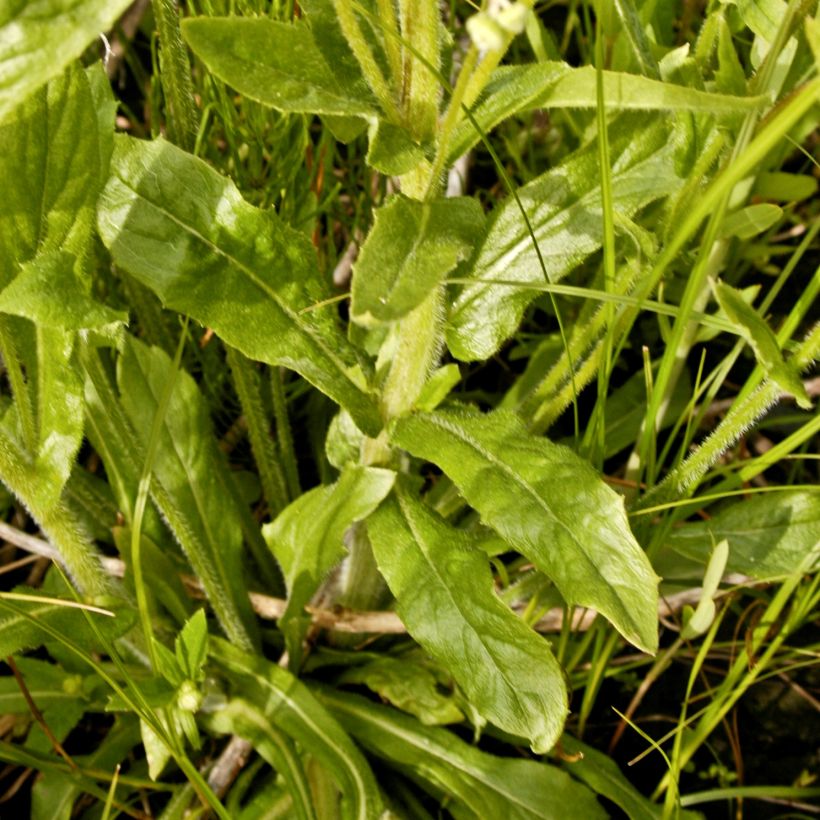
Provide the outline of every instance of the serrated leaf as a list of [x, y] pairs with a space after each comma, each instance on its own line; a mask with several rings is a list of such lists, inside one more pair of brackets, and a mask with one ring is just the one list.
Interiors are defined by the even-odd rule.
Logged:
[[410, 633], [434, 659], [447, 668], [481, 715], [505, 731], [528, 739], [535, 753], [546, 753], [560, 736], [568, 710], [567, 695], [562, 672], [548, 645], [496, 597], [486, 556], [475, 548], [467, 534], [450, 526], [425, 505], [399, 489], [395, 498], [388, 501], [368, 520], [367, 527], [377, 564], [398, 602], [398, 613]]
[[[153, 465], [154, 495], [161, 495], [159, 506], [203, 586], [223, 629], [239, 646], [252, 647], [256, 633], [256, 622], [249, 603], [243, 571], [242, 530], [240, 515], [218, 475], [228, 469], [218, 452], [206, 404], [192, 378], [181, 371], [176, 374], [175, 385], [168, 404]], [[122, 404], [145, 449], [165, 383], [172, 371], [171, 359], [159, 348], [150, 348], [129, 336], [119, 365], [118, 380]]]
[[[565, 63], [548, 61], [533, 64], [501, 67], [495, 71], [474, 114], [474, 118], [485, 133], [510, 116], [537, 109], [572, 108], [595, 108], [597, 104], [596, 71], [593, 66], [573, 68]], [[748, 97], [714, 93], [625, 72], [603, 71], [604, 104], [608, 110], [661, 110], [703, 112], [709, 114], [746, 112], [764, 107], [769, 102], [766, 96]], [[449, 155], [451, 162], [478, 142], [479, 136], [472, 122], [465, 119], [455, 130]]]
[[626, 639], [644, 651], [655, 652], [658, 644], [657, 619], [658, 581], [643, 550], [630, 531], [622, 497], [605, 485], [591, 466], [566, 447], [528, 433], [517, 416], [504, 410], [485, 415], [463, 410], [442, 410], [431, 413], [419, 413], [396, 421], [391, 440], [414, 455], [436, 463], [452, 479], [463, 496], [506, 541], [552, 579], [567, 602], [593, 608], [609, 619]]
[[188, 314], [216, 331], [227, 342], [253, 360], [290, 367], [347, 409], [364, 431], [376, 434], [381, 426], [375, 403], [353, 371], [354, 352], [327, 310], [303, 311], [328, 295], [308, 239], [279, 220], [273, 212], [256, 209], [243, 200], [234, 184], [201, 161], [160, 139], [149, 143], [118, 137], [112, 161], [112, 175], [99, 201], [99, 230], [115, 261], [157, 294], [166, 306]]
[[441, 799], [446, 796], [460, 817], [518, 820], [596, 820], [607, 816], [591, 791], [557, 768], [545, 763], [508, 757], [496, 757], [471, 746], [445, 729], [422, 726], [418, 721], [391, 708], [375, 704], [359, 696], [322, 688], [317, 693], [319, 698], [352, 736], [369, 751], [404, 772], [434, 797]]
[[317, 45], [309, 27], [304, 22], [284, 23], [264, 18], [216, 17], [199, 17], [184, 20], [182, 24], [183, 35], [189, 46], [213, 74], [249, 98], [281, 111], [346, 116], [375, 116], [378, 109], [376, 102], [363, 85], [344, 85], [340, 83], [322, 51]]
[[[741, 573], [760, 579], [793, 573], [807, 554], [820, 543], [820, 494], [805, 491], [789, 490], [783, 492], [753, 495], [747, 499], [731, 504], [713, 515], [710, 520], [688, 523], [671, 533], [665, 544], [681, 554], [705, 563], [714, 541], [727, 540], [730, 548], [726, 566], [727, 571]], [[812, 566], [820, 567], [820, 553]]]
[[389, 492], [395, 479], [395, 473], [385, 469], [351, 466], [344, 469], [338, 481], [331, 485], [314, 488], [286, 507], [273, 522], [264, 526], [263, 536], [283, 570], [288, 592], [288, 605], [279, 622], [291, 656], [297, 661], [301, 654], [301, 642], [306, 624], [304, 608], [326, 575], [345, 554], [343, 541], [345, 533], [352, 523], [365, 518], [373, 512]]
[[[526, 284], [544, 285], [544, 274], [531, 235], [517, 203], [510, 197], [495, 213], [489, 229], [464, 273], [476, 282], [465, 286], [455, 299], [448, 318], [447, 345], [455, 357], [466, 361], [486, 359], [497, 351], [503, 342], [514, 334], [526, 308], [538, 295]], [[597, 147], [594, 143], [573, 154], [567, 161], [518, 190], [518, 198], [529, 219], [550, 282], [557, 282], [602, 245], [603, 217]], [[610, 127], [613, 207], [622, 216], [630, 217], [643, 206], [676, 190], [683, 182], [676, 169], [676, 131], [659, 118], [649, 122], [644, 115], [639, 121], [624, 115]], [[510, 282], [513, 286], [493, 284], [492, 280]]]
[[740, 293], [726, 283], [716, 282], [714, 289], [717, 300], [730, 321], [734, 323], [751, 346], [759, 363], [769, 378], [778, 384], [780, 388], [792, 394], [800, 408], [807, 410], [812, 408], [812, 402], [794, 366], [784, 358], [775, 335], [768, 325], [753, 308], [744, 301]]
[[4, 119], [12, 109], [47, 81], [56, 76], [73, 60], [81, 55], [88, 45], [103, 32], [108, 30], [117, 18], [130, 4], [130, 0], [14, 0], [3, 4], [0, 15], [0, 120]]
[[434, 287], [462, 260], [468, 256], [483, 230], [483, 214], [478, 201], [467, 197], [450, 198], [421, 202], [396, 195], [375, 213], [375, 224], [362, 247], [353, 269], [351, 312], [354, 320], [364, 324], [398, 319], [420, 304]]
[[[246, 734], [253, 743], [256, 733], [265, 733], [268, 726], [274, 726], [298, 742], [303, 749], [317, 758], [332, 775], [343, 793], [343, 817], [358, 820], [377, 820], [382, 810], [378, 788], [370, 768], [361, 753], [337, 722], [302, 683], [287, 671], [263, 659], [244, 654], [223, 640], [213, 639], [211, 655], [234, 685], [235, 698], [246, 705], [247, 723], [254, 725]], [[219, 728], [220, 713], [216, 712], [211, 721]], [[229, 725], [220, 731], [234, 731]], [[245, 734], [240, 724], [239, 732]]]

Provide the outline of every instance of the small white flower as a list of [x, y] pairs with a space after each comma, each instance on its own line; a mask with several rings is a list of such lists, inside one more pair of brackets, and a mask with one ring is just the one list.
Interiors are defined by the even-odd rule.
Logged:
[[488, 52], [502, 50], [504, 42], [504, 32], [500, 25], [487, 12], [480, 12], [467, 19], [466, 28], [475, 46], [482, 52]]

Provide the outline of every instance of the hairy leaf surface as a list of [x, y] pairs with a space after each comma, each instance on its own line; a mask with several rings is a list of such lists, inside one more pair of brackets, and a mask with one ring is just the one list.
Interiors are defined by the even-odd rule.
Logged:
[[[713, 515], [708, 521], [688, 523], [672, 532], [666, 543], [676, 551], [692, 559], [704, 562], [708, 559], [713, 543], [726, 539], [730, 544], [726, 571], [742, 573], [762, 579], [794, 572], [808, 553], [820, 544], [820, 494], [801, 490], [764, 494], [757, 494], [728, 506]], [[820, 553], [817, 553], [813, 566], [820, 566]]]
[[395, 479], [395, 473], [384, 469], [352, 466], [345, 469], [337, 482], [332, 485], [318, 487], [305, 493], [287, 507], [274, 521], [263, 528], [264, 538], [279, 562], [285, 576], [288, 593], [288, 605], [280, 621], [292, 657], [298, 660], [305, 624], [304, 608], [326, 575], [345, 554], [343, 541], [346, 530], [353, 522], [368, 517], [389, 492]]
[[447, 796], [456, 803], [459, 817], [482, 818], [509, 818], [513, 820], [596, 820], [607, 816], [591, 791], [555, 767], [530, 760], [495, 757], [469, 745], [447, 730], [433, 727], [424, 727], [415, 720], [391, 708], [375, 704], [359, 696], [322, 688], [318, 693], [319, 698], [352, 736], [369, 751], [405, 772], [424, 789], [439, 798]]
[[528, 433], [516, 415], [503, 410], [486, 415], [460, 410], [443, 410], [431, 413], [421, 413], [398, 420], [393, 429], [392, 441], [415, 455], [439, 465], [454, 482], [463, 496], [504, 539], [550, 577], [569, 603], [591, 607], [609, 619], [627, 640], [647, 652], [657, 650], [657, 579], [646, 556], [630, 531], [622, 498], [603, 483], [592, 467], [568, 448]]
[[326, 310], [301, 311], [328, 296], [308, 238], [281, 222], [273, 212], [257, 209], [244, 201], [233, 183], [201, 161], [160, 139], [147, 143], [124, 137], [116, 139], [111, 177], [100, 199], [99, 229], [116, 262], [157, 293], [165, 305], [198, 319], [251, 359], [292, 368], [348, 410], [363, 430], [375, 433], [381, 427], [376, 407], [353, 368], [354, 352]]
[[352, 300], [351, 305], [353, 318], [363, 324], [398, 319], [420, 304], [434, 287], [462, 260], [468, 256], [481, 235], [484, 220], [480, 205], [476, 200], [464, 197], [450, 198], [421, 202], [397, 195], [375, 212], [375, 223], [362, 248], [353, 269]]
[[[166, 411], [152, 473], [158, 485], [154, 492], [161, 492], [160, 507], [203, 586], [225, 632], [237, 645], [251, 648], [256, 632], [256, 624], [249, 602], [243, 574], [242, 528], [240, 516], [218, 475], [227, 468], [217, 450], [206, 404], [192, 378], [180, 370]], [[148, 348], [130, 336], [120, 363], [118, 378], [122, 403], [134, 429], [145, 448], [166, 382], [172, 372], [172, 361], [160, 348]]]
[[281, 111], [349, 116], [375, 116], [379, 108], [364, 84], [342, 85], [333, 69], [332, 54], [326, 55], [315, 41], [310, 28], [302, 22], [284, 23], [262, 18], [216, 17], [201, 17], [184, 20], [182, 27], [184, 38], [213, 74], [248, 97]]
[[100, 33], [108, 30], [117, 18], [130, 4], [131, 0], [9, 0], [0, 7], [0, 122], [4, 119], [13, 108], [46, 82], [59, 74], [66, 65], [79, 56]]
[[[593, 66], [574, 68], [564, 63], [547, 61], [527, 65], [505, 66], [496, 70], [473, 116], [485, 133], [512, 115], [538, 109], [567, 108], [595, 108], [597, 104], [596, 71]], [[700, 112], [711, 114], [746, 112], [760, 108], [769, 102], [765, 96], [750, 97], [714, 93], [625, 72], [603, 71], [604, 104], [608, 110], [663, 110]], [[450, 151], [452, 161], [478, 142], [479, 136], [472, 122], [465, 119], [456, 129]]]
[[[603, 218], [597, 145], [593, 143], [577, 152], [559, 166], [519, 189], [517, 194], [538, 243], [540, 258], [517, 201], [511, 197], [499, 208], [484, 239], [470, 263], [467, 275], [477, 282], [465, 286], [453, 303], [448, 320], [447, 344], [454, 356], [465, 361], [487, 359], [516, 331], [525, 309], [538, 294], [526, 288], [527, 284], [544, 285], [543, 263], [549, 282], [557, 282], [602, 245]], [[645, 205], [676, 190], [683, 183], [676, 170], [677, 133], [658, 118], [649, 122], [644, 115], [640, 125], [630, 116], [620, 118], [610, 129], [612, 174], [613, 208], [619, 216], [630, 217]], [[497, 279], [511, 284], [492, 284]]]
[[398, 603], [398, 611], [410, 634], [437, 660], [449, 670], [481, 715], [505, 731], [528, 738], [536, 754], [548, 751], [560, 736], [568, 709], [563, 674], [548, 644], [496, 597], [486, 555], [474, 547], [469, 536], [446, 523], [427, 506], [401, 490], [366, 522], [376, 561]]

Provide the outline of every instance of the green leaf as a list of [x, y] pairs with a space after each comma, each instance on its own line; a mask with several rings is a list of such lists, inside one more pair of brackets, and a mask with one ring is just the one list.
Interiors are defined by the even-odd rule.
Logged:
[[413, 715], [425, 725], [438, 725], [462, 722], [464, 717], [453, 694], [444, 692], [440, 678], [428, 665], [407, 655], [399, 657], [387, 656], [377, 657], [366, 663], [346, 669], [337, 681], [341, 684], [363, 684], [396, 707]]
[[714, 621], [716, 610], [714, 598], [724, 573], [729, 552], [728, 541], [723, 539], [714, 548], [707, 564], [702, 586], [701, 596], [696, 607], [688, 616], [684, 615], [684, 624], [680, 634], [682, 639], [689, 640], [705, 633]]
[[274, 521], [263, 528], [263, 536], [283, 570], [288, 592], [288, 605], [280, 620], [280, 627], [284, 633], [289, 652], [297, 665], [301, 654], [301, 643], [306, 625], [304, 608], [327, 574], [345, 554], [343, 539], [346, 531], [353, 522], [364, 519], [373, 512], [389, 492], [395, 479], [395, 473], [385, 469], [351, 466], [344, 469], [338, 481], [331, 485], [318, 487], [304, 494], [285, 508]]
[[485, 415], [463, 410], [441, 410], [434, 413], [420, 413], [396, 421], [391, 440], [416, 456], [436, 463], [452, 479], [464, 497], [505, 540], [553, 580], [568, 603], [593, 608], [610, 620], [624, 637], [640, 649], [651, 653], [657, 650], [657, 580], [648, 559], [630, 531], [622, 497], [605, 485], [591, 466], [566, 447], [528, 433], [517, 416], [504, 410]]
[[0, 121], [6, 118], [11, 110], [50, 79], [58, 75], [71, 61], [80, 56], [89, 44], [110, 28], [119, 15], [130, 5], [130, 0], [12, 0], [5, 3], [0, 11], [0, 63], [3, 67], [0, 77]]
[[422, 302], [432, 289], [462, 260], [469, 256], [483, 229], [483, 214], [479, 203], [471, 198], [450, 198], [421, 202], [397, 195], [375, 212], [375, 224], [362, 247], [353, 269], [351, 313], [355, 321], [366, 325], [400, 318]]
[[458, 364], [450, 363], [439, 368], [432, 373], [424, 385], [418, 399], [416, 401], [416, 406], [423, 410], [433, 410], [448, 396], [451, 391], [461, 380], [461, 374]]
[[316, 816], [313, 805], [310, 787], [304, 764], [293, 741], [279, 730], [273, 715], [268, 716], [260, 706], [247, 699], [231, 699], [210, 721], [212, 727], [217, 731], [239, 736], [251, 742], [256, 751], [283, 779], [292, 802], [289, 808], [292, 816], [301, 820], [313, 820]]
[[752, 192], [753, 196], [785, 202], [794, 202], [810, 198], [816, 194], [818, 186], [817, 179], [807, 174], [801, 174], [782, 172], [765, 172], [758, 174]]
[[738, 291], [722, 282], [717, 282], [714, 287], [715, 294], [720, 306], [751, 346], [759, 363], [769, 378], [781, 388], [794, 396], [799, 407], [808, 410], [812, 408], [812, 402], [794, 366], [785, 360], [781, 351], [776, 337], [768, 325], [752, 307], [745, 302]]
[[[526, 284], [544, 285], [544, 273], [530, 233], [517, 202], [511, 197], [496, 212], [490, 227], [472, 259], [466, 275], [477, 281], [464, 287], [451, 308], [447, 332], [447, 345], [455, 357], [464, 360], [483, 360], [494, 354], [505, 340], [514, 334], [526, 308], [538, 294], [526, 288]], [[518, 190], [518, 199], [529, 219], [550, 282], [557, 282], [602, 245], [603, 237], [603, 218], [597, 145], [593, 142], [557, 167]], [[649, 122], [644, 114], [638, 122], [631, 116], [623, 116], [610, 127], [613, 207], [621, 216], [630, 217], [650, 202], [671, 193], [683, 184], [675, 163], [679, 134], [658, 117]], [[492, 280], [502, 280], [514, 286], [492, 284]]]
[[[753, 495], [747, 499], [731, 504], [715, 514], [707, 521], [688, 523], [671, 533], [665, 544], [681, 554], [705, 564], [715, 541], [728, 540], [729, 554], [726, 567], [727, 571], [746, 574], [758, 580], [793, 573], [807, 554], [820, 542], [820, 494], [806, 491], [787, 490], [783, 492]], [[820, 553], [814, 561], [813, 567], [820, 567]]]
[[[270, 725], [280, 730], [299, 743], [304, 750], [315, 757], [333, 776], [343, 793], [343, 813], [345, 817], [360, 820], [374, 820], [380, 816], [382, 808], [376, 781], [365, 759], [341, 727], [305, 686], [287, 671], [263, 659], [244, 654], [223, 640], [213, 639], [212, 656], [234, 686], [234, 697], [245, 705], [246, 722], [253, 724], [248, 732], [249, 740], [267, 732]], [[212, 719], [215, 726], [219, 728], [220, 714], [218, 710]], [[226, 726], [221, 731], [234, 731]]]
[[282, 223], [273, 212], [255, 208], [244, 201], [233, 183], [194, 157], [162, 140], [143, 142], [128, 138], [117, 138], [112, 163], [112, 175], [100, 200], [99, 229], [116, 262], [157, 293], [166, 306], [186, 313], [208, 326], [251, 359], [290, 367], [347, 409], [365, 432], [377, 433], [381, 426], [376, 406], [352, 365], [356, 355], [327, 310], [302, 311], [328, 296], [308, 238]]
[[459, 817], [482, 818], [508, 818], [512, 820], [597, 820], [607, 815], [589, 790], [555, 767], [531, 760], [495, 757], [469, 745], [447, 730], [423, 726], [417, 721], [391, 708], [375, 704], [361, 697], [323, 688], [316, 693], [352, 736], [368, 750], [404, 772], [433, 796], [453, 801]]
[[659, 67], [652, 53], [650, 43], [644, 30], [642, 21], [633, 0], [614, 0], [614, 8], [620, 20], [624, 34], [637, 64], [642, 74], [656, 80], [660, 78]]
[[[95, 634], [88, 624], [87, 617], [91, 617], [102, 634], [110, 639], [123, 634], [134, 622], [132, 615], [119, 604], [113, 609], [107, 605], [115, 614], [115, 618], [92, 612], [87, 615], [75, 607], [35, 600], [7, 600], [0, 595], [0, 657], [4, 658], [24, 650], [37, 647], [50, 640], [48, 633], [38, 627], [38, 622], [68, 635], [77, 644], [92, 651], [100, 650]], [[44, 591], [17, 586], [13, 592], [20, 595], [43, 597]], [[74, 598], [68, 602], [74, 604]]]
[[[476, 121], [485, 133], [510, 116], [537, 109], [572, 108], [595, 108], [597, 104], [596, 71], [593, 66], [574, 68], [560, 62], [542, 62], [533, 64], [502, 67], [496, 70], [473, 114]], [[660, 110], [702, 112], [708, 114], [727, 114], [752, 111], [769, 103], [766, 96], [749, 97], [712, 93], [685, 86], [676, 85], [648, 77], [620, 72], [603, 71], [604, 102], [607, 110]], [[478, 142], [479, 136], [472, 122], [465, 120], [456, 128], [449, 152], [451, 162]]]
[[529, 739], [534, 752], [541, 754], [549, 750], [560, 736], [568, 710], [567, 695], [562, 672], [548, 644], [496, 597], [486, 555], [475, 548], [467, 534], [452, 527], [426, 506], [401, 490], [368, 520], [367, 527], [377, 564], [398, 602], [398, 613], [410, 633], [434, 659], [445, 665], [481, 715], [505, 731]]
[[24, 317], [41, 326], [75, 331], [80, 329], [103, 328], [108, 325], [128, 322], [128, 313], [115, 311], [94, 300], [90, 294], [90, 282], [84, 281], [77, 269], [81, 263], [74, 255], [63, 250], [40, 252], [31, 260], [23, 264], [18, 275], [0, 294], [0, 312]]
[[333, 115], [375, 117], [379, 106], [363, 84], [343, 85], [315, 41], [310, 28], [302, 22], [284, 23], [263, 18], [217, 17], [186, 18], [182, 23], [183, 36], [191, 48], [213, 74], [249, 98], [281, 111]]
[[[193, 379], [186, 373], [179, 371], [165, 415], [154, 464], [152, 493], [203, 586], [223, 629], [238, 646], [252, 647], [256, 633], [256, 622], [251, 609], [243, 573], [242, 528], [240, 514], [219, 477], [227, 468], [217, 448], [206, 404]], [[122, 404], [145, 449], [161, 395], [172, 368], [171, 359], [159, 348], [150, 348], [129, 336], [119, 365], [118, 380]]]
[[424, 161], [425, 157], [423, 149], [414, 142], [410, 134], [406, 129], [389, 123], [382, 119], [373, 121], [369, 129], [369, 143], [366, 160], [369, 165], [383, 174], [391, 176], [399, 176], [410, 171]]
[[783, 212], [781, 208], [771, 203], [758, 203], [740, 209], [727, 216], [723, 221], [721, 228], [721, 237], [736, 237], [740, 239], [749, 239], [769, 229], [782, 218]]
[[196, 681], [202, 677], [201, 671], [207, 657], [208, 645], [208, 636], [207, 621], [204, 609], [198, 609], [185, 625], [175, 640], [175, 655], [180, 667], [188, 679]]

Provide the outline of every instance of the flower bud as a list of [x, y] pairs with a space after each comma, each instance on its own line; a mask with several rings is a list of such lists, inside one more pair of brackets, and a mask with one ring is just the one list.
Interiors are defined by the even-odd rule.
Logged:
[[466, 20], [466, 28], [475, 46], [482, 52], [502, 50], [504, 42], [504, 32], [497, 22], [488, 14], [484, 12], [479, 12]]

